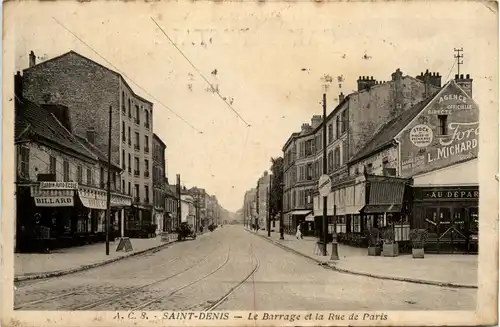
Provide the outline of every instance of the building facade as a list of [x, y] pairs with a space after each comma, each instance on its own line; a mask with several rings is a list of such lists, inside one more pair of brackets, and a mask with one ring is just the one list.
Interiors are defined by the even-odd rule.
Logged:
[[167, 180], [166, 190], [165, 195], [165, 211], [163, 227], [165, 232], [173, 232], [177, 228], [178, 218], [177, 220], [178, 214], [178, 204], [179, 198], [177, 194], [177, 189], [176, 185], [169, 185]]
[[[40, 105], [22, 97], [22, 78], [19, 72], [15, 79], [16, 90], [15, 105], [16, 191], [16, 251], [42, 251], [94, 242], [105, 241], [105, 213], [107, 206], [108, 159], [91, 140], [73, 135], [71, 129], [70, 108], [60, 105]], [[123, 235], [124, 215], [124, 208], [131, 206], [131, 197], [120, 192], [119, 177], [122, 171], [117, 164], [112, 163], [110, 179], [111, 201], [110, 230], [111, 238]]]
[[349, 176], [343, 180], [343, 185], [333, 188], [332, 201], [336, 217], [337, 233], [350, 235], [348, 239], [363, 238], [362, 233], [374, 227], [394, 230], [395, 240], [401, 244], [409, 243], [410, 228], [424, 229], [428, 230], [427, 251], [448, 252], [477, 252], [478, 234], [478, 207], [479, 189], [477, 163], [479, 128], [479, 108], [472, 98], [472, 79], [461, 75], [450, 81], [437, 92], [387, 123], [348, 163]]
[[73, 51], [59, 56], [37, 64], [34, 53], [30, 52], [30, 67], [23, 70], [24, 84], [23, 95], [34, 102], [45, 104], [57, 103], [71, 108], [70, 115], [74, 134], [83, 137], [91, 134], [94, 139], [94, 143], [102, 151], [107, 153], [110, 120], [109, 113], [111, 107], [111, 146], [112, 160], [118, 163], [123, 170], [120, 182], [121, 189], [133, 198], [133, 205], [126, 210], [126, 230], [134, 230], [153, 225], [153, 211], [152, 150], [153, 104], [136, 94], [121, 75]]
[[256, 223], [257, 213], [257, 192], [256, 188], [253, 188], [245, 192], [244, 201], [243, 207], [244, 221], [245, 226], [250, 227], [254, 224]]
[[[288, 140], [283, 148], [283, 152], [287, 159], [285, 166], [285, 188], [284, 192], [286, 205], [284, 222], [285, 231], [294, 232], [300, 223], [303, 232], [308, 234], [313, 232], [317, 235], [321, 235], [321, 222], [323, 201], [319, 199], [317, 192], [317, 180], [324, 173], [330, 176], [333, 184], [339, 183], [348, 176], [347, 161], [364, 146], [381, 128], [388, 121], [398, 116], [440, 88], [441, 78], [440, 74], [426, 72], [417, 77], [405, 76], [398, 68], [391, 76], [391, 80], [384, 82], [379, 82], [371, 77], [362, 76], [358, 80], [358, 91], [345, 96], [341, 93], [339, 97], [339, 104], [326, 116], [327, 132], [327, 171], [323, 172], [323, 123], [322, 116], [316, 115], [312, 117], [311, 124], [304, 124], [300, 133], [293, 133]], [[329, 196], [327, 207], [327, 216], [333, 217], [332, 195]]]
[[268, 192], [270, 192], [271, 180], [271, 176], [266, 170], [263, 174], [263, 176], [258, 179], [256, 191], [258, 196], [258, 207], [257, 205], [258, 213], [257, 211], [258, 219], [258, 225], [267, 229], [268, 223], [267, 225], [268, 218], [269, 220]]
[[166, 213], [165, 210], [167, 182], [165, 171], [165, 167], [166, 159], [165, 160], [166, 145], [157, 134], [153, 134], [153, 145], [152, 149], [153, 151], [152, 155], [153, 159], [153, 199], [155, 224], [157, 225], [157, 233], [166, 232], [165, 217]]
[[189, 226], [195, 230], [196, 230], [195, 211], [194, 199], [192, 195], [191, 195], [184, 189], [181, 195], [181, 222], [187, 222]]

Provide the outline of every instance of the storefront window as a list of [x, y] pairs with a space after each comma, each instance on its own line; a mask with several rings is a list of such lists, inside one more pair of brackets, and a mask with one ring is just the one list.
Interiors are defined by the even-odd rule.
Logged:
[[425, 220], [427, 224], [427, 229], [428, 233], [434, 233], [434, 234], [438, 232], [437, 229], [438, 222], [437, 215], [437, 208], [426, 208]]
[[446, 207], [441, 207], [439, 211], [439, 218], [440, 224], [438, 229], [440, 234], [441, 234], [447, 231], [451, 226], [451, 209]]
[[478, 222], [478, 208], [476, 207], [473, 207], [469, 208], [469, 229], [470, 233], [472, 233], [477, 234], [479, 229]]
[[353, 215], [352, 218], [352, 232], [360, 232], [361, 230], [361, 226], [360, 221], [361, 223], [361, 217], [358, 215]]

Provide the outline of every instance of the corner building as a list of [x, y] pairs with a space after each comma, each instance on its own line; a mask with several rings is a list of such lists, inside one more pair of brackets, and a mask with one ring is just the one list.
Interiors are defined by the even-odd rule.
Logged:
[[[416, 77], [405, 75], [398, 68], [391, 76], [390, 81], [380, 82], [371, 77], [361, 75], [357, 81], [358, 91], [345, 96], [341, 93], [339, 97], [339, 104], [326, 116], [327, 132], [327, 171], [323, 172], [323, 120], [321, 115], [312, 116], [311, 124], [303, 124], [301, 132], [292, 134], [283, 147], [284, 159], [284, 178], [285, 182], [284, 197], [285, 209], [284, 226], [286, 231], [294, 232], [299, 224], [304, 234], [310, 234], [321, 235], [323, 206], [323, 202], [317, 191], [317, 181], [323, 173], [330, 174], [334, 188], [338, 187], [348, 175], [347, 162], [351, 157], [369, 142], [385, 123], [398, 116], [437, 90], [441, 87], [441, 75], [427, 71]], [[330, 223], [333, 218], [333, 200], [334, 192], [328, 198], [327, 213]], [[336, 228], [342, 229], [342, 222]], [[349, 209], [357, 212], [356, 208]]]
[[109, 120], [109, 108], [112, 107], [111, 150], [111, 160], [119, 163], [124, 172], [121, 176], [120, 190], [133, 197], [133, 204], [123, 212], [126, 217], [126, 234], [141, 232], [142, 234], [151, 235], [151, 230], [154, 226], [152, 216], [153, 207], [152, 200], [152, 156], [151, 152], [153, 135], [153, 103], [137, 95], [120, 74], [100, 64], [73, 51], [37, 64], [34, 53], [30, 53], [29, 68], [23, 70], [24, 84], [23, 96], [37, 103], [56, 103], [70, 107], [72, 130], [75, 135], [85, 137], [89, 135], [95, 136], [95, 143], [101, 152], [107, 153]]
[[[478, 209], [479, 189], [477, 164], [479, 129], [479, 108], [472, 98], [472, 79], [468, 76], [457, 76], [442, 88], [385, 125], [348, 163], [349, 174], [342, 187], [335, 191], [334, 205], [337, 209], [337, 222], [344, 223], [339, 230], [339, 242], [355, 245], [363, 244], [364, 232], [375, 227], [381, 230], [392, 229], [397, 243], [403, 251], [410, 248], [409, 233], [411, 229], [425, 229], [429, 233], [425, 251], [453, 253], [478, 252]], [[354, 207], [357, 213], [345, 212]]]

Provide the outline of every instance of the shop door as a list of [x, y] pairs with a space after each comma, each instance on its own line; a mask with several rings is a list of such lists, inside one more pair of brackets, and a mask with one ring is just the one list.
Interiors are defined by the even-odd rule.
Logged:
[[453, 252], [463, 252], [467, 250], [468, 234], [467, 213], [465, 208], [439, 207], [439, 226], [438, 224], [439, 251], [455, 253]]

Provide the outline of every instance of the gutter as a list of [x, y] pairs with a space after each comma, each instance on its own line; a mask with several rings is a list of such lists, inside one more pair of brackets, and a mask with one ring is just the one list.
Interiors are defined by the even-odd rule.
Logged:
[[397, 145], [398, 149], [398, 170], [399, 174], [397, 175], [401, 176], [402, 174], [402, 168], [401, 151], [401, 144], [397, 139], [393, 139], [393, 142]]

